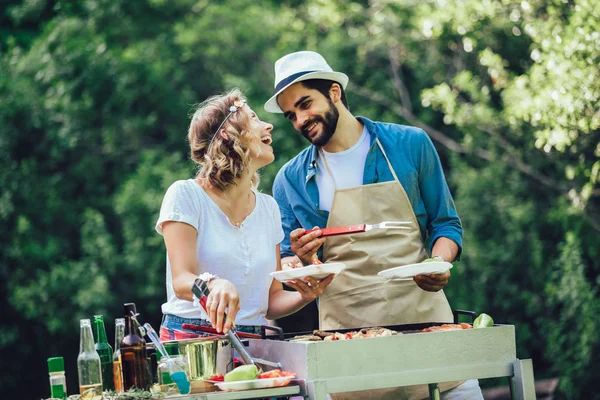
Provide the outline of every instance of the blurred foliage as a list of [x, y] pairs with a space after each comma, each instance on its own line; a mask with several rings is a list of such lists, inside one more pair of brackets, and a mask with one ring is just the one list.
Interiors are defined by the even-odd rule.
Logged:
[[516, 325], [519, 358], [533, 358], [536, 378], [560, 377], [559, 398], [585, 398], [592, 390], [599, 355], [600, 215], [600, 18], [598, 1], [429, 0], [297, 1], [119, 0], [6, 0], [0, 10], [0, 204], [0, 299], [3, 303], [0, 343], [2, 358], [0, 380], [5, 394], [30, 398], [48, 397], [46, 357], [64, 355], [70, 393], [77, 387], [78, 319], [102, 313], [107, 321], [120, 316], [122, 302], [135, 301], [143, 318], [158, 327], [164, 294], [164, 246], [154, 227], [164, 192], [173, 181], [194, 175], [185, 139], [190, 107], [217, 92], [240, 86], [261, 118], [273, 123], [276, 161], [262, 171], [261, 189], [268, 194], [276, 171], [307, 144], [282, 117], [264, 113], [262, 105], [272, 93], [274, 61], [287, 52], [306, 49], [322, 52], [333, 67], [350, 75], [348, 95], [352, 113], [373, 119], [419, 126], [430, 134], [440, 153], [465, 229], [465, 250], [446, 291], [453, 307], [489, 313], [497, 322]]

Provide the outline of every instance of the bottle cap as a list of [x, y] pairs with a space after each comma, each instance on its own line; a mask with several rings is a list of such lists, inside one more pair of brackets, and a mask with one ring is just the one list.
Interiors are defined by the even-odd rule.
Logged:
[[125, 303], [124, 306], [124, 314], [125, 316], [129, 316], [133, 315], [131, 313], [132, 311], [135, 316], [137, 313], [137, 312], [135, 303]]
[[53, 357], [47, 359], [48, 367], [49, 372], [60, 372], [64, 371], [64, 361], [63, 357]]

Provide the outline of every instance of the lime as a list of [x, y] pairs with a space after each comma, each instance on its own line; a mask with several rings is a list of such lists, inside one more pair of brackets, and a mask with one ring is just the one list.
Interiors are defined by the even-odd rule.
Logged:
[[487, 314], [483, 313], [482, 313], [474, 320], [473, 324], [473, 328], [479, 328], [492, 327], [494, 324], [492, 317]]
[[430, 258], [426, 259], [422, 261], [423, 263], [434, 262], [439, 262], [440, 260], [436, 258]]
[[239, 381], [244, 380], [251, 380], [256, 379], [260, 372], [261, 372], [256, 366], [251, 364], [242, 365], [225, 374], [224, 379], [225, 382]]

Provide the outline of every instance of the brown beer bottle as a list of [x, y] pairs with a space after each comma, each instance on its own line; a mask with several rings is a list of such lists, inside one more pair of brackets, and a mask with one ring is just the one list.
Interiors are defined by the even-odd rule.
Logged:
[[120, 350], [121, 354], [123, 378], [123, 388], [126, 391], [133, 387], [140, 389], [148, 390], [150, 387], [147, 371], [146, 356], [146, 342], [138, 333], [138, 327], [134, 317], [137, 313], [135, 303], [124, 303], [124, 309], [125, 329], [124, 336], [121, 342]]

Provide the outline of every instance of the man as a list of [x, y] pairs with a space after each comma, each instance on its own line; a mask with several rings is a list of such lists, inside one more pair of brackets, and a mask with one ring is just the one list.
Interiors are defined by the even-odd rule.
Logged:
[[[429, 238], [431, 258], [451, 262], [460, 255], [462, 247], [462, 227], [446, 182], [438, 155], [430, 139], [422, 130], [412, 127], [371, 121], [363, 117], [354, 117], [349, 110], [344, 90], [348, 82], [346, 74], [333, 71], [322, 56], [314, 52], [303, 51], [285, 55], [275, 63], [275, 93], [265, 104], [265, 111], [283, 114], [312, 145], [288, 162], [279, 172], [274, 182], [273, 193], [280, 207], [285, 237], [281, 245], [283, 263], [296, 255], [306, 265], [318, 256], [324, 262], [338, 261], [346, 264], [346, 269], [336, 277], [321, 296], [318, 304], [320, 329], [331, 330], [346, 328], [426, 322], [453, 322], [452, 311], [442, 290], [449, 280], [450, 273], [418, 275], [411, 280], [386, 281], [376, 274], [380, 271], [398, 266], [423, 262], [428, 256], [424, 244]], [[406, 221], [411, 230], [373, 230], [363, 233], [322, 238], [320, 229], [305, 235], [305, 230], [314, 227], [335, 227], [362, 223], [373, 224], [384, 221]], [[471, 380], [451, 391], [457, 393], [462, 387], [482, 396], [476, 380]], [[406, 393], [393, 398], [419, 396]], [[446, 389], [457, 384], [445, 385]]]

